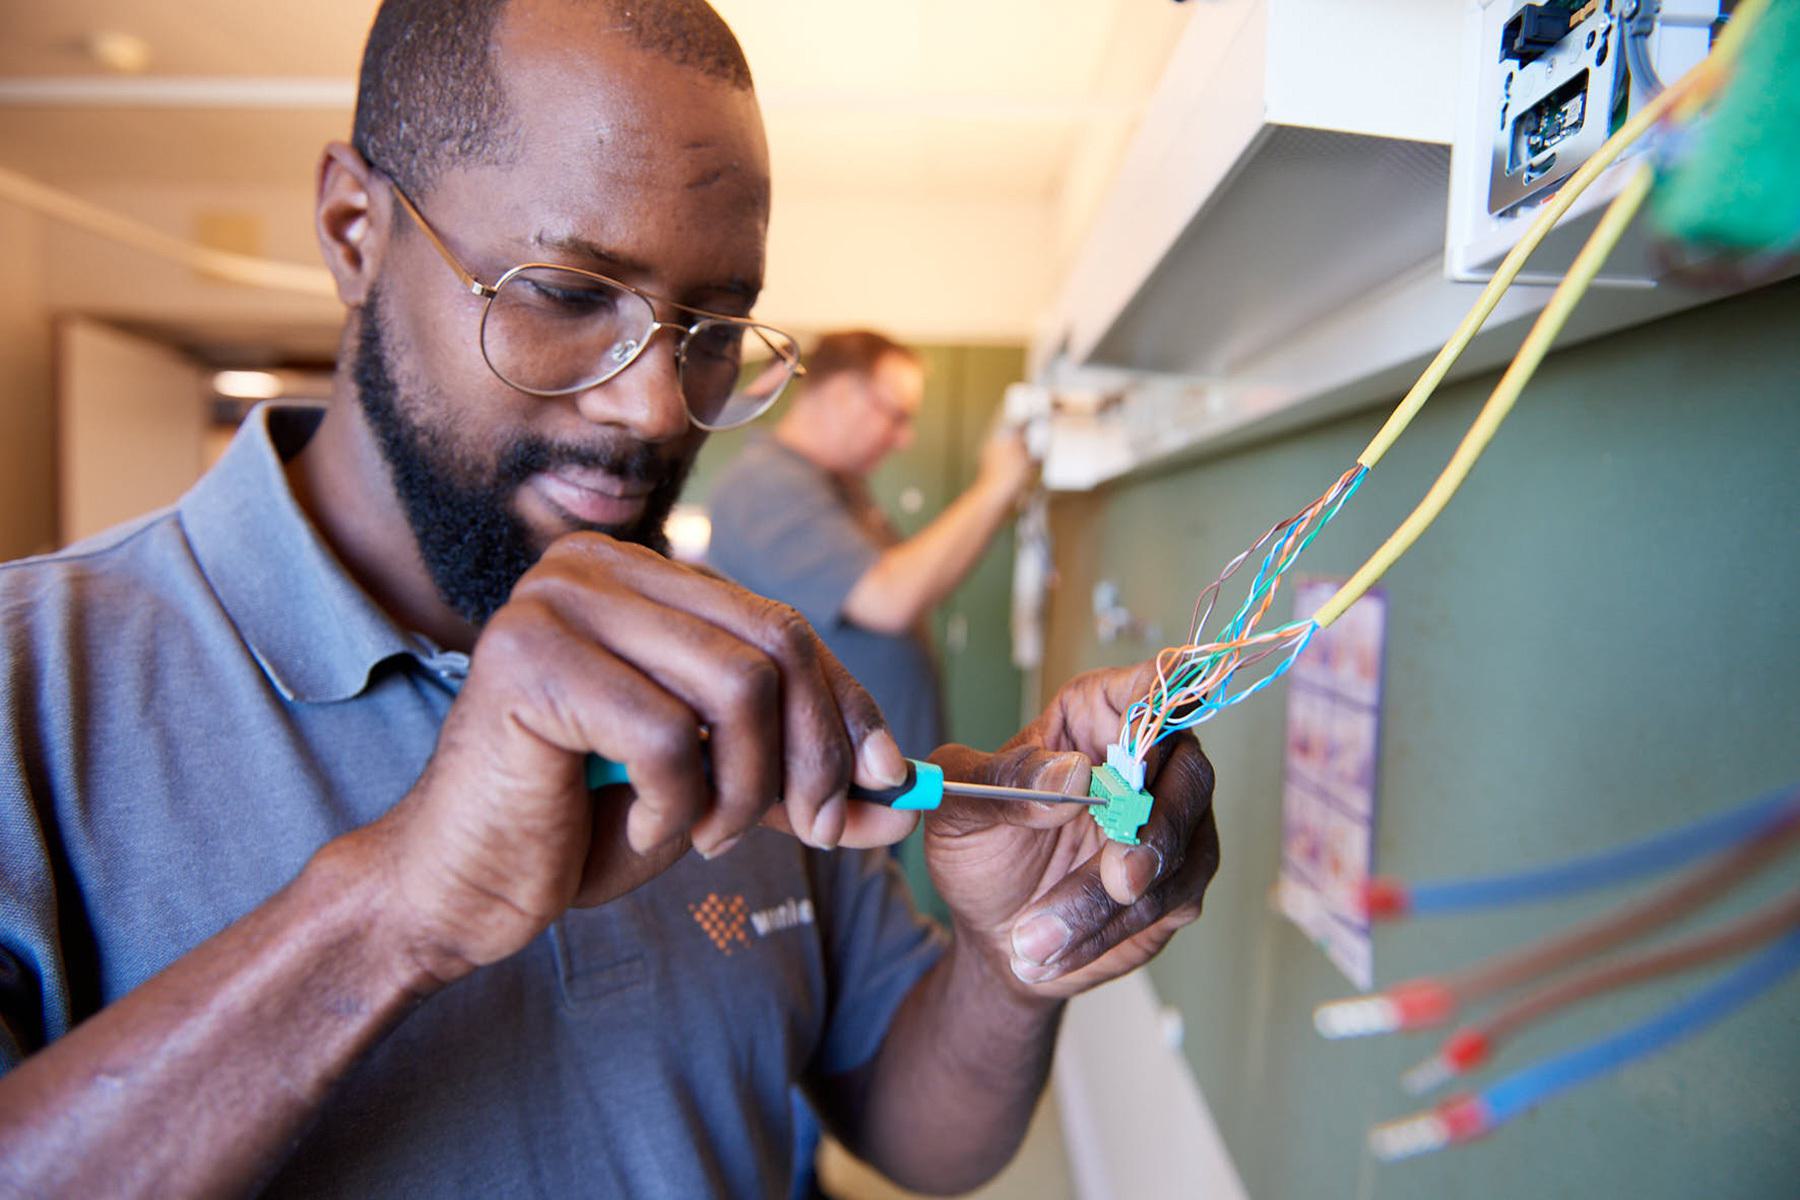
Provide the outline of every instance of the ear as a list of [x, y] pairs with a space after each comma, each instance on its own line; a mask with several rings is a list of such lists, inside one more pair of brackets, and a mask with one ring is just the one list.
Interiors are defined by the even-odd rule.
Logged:
[[392, 205], [385, 193], [376, 198], [372, 168], [356, 149], [343, 142], [331, 142], [325, 147], [320, 161], [315, 214], [315, 229], [324, 261], [335, 280], [340, 299], [347, 307], [360, 307], [376, 277], [391, 227]]

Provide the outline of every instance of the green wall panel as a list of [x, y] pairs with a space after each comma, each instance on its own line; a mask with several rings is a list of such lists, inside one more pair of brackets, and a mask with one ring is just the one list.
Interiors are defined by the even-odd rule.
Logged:
[[[1378, 868], [1406, 877], [1455, 876], [1541, 862], [1644, 834], [1800, 778], [1800, 349], [1800, 284], [1790, 282], [1553, 355], [1451, 508], [1389, 577], [1388, 653], [1380, 767]], [[1368, 1125], [1413, 1109], [1396, 1076], [1436, 1045], [1428, 1038], [1325, 1044], [1310, 1029], [1311, 1007], [1349, 989], [1318, 951], [1269, 907], [1279, 847], [1284, 693], [1279, 688], [1201, 729], [1216, 766], [1224, 864], [1201, 919], [1151, 969], [1159, 994], [1186, 1014], [1186, 1051], [1251, 1194], [1257, 1197], [1800, 1196], [1800, 979], [1791, 979], [1734, 1019], [1664, 1056], [1566, 1097], [1470, 1148], [1406, 1164], [1375, 1166], [1363, 1148]], [[1097, 578], [1115, 579], [1127, 606], [1171, 635], [1183, 628], [1196, 591], [1262, 528], [1306, 503], [1349, 464], [1384, 414], [1375, 411], [1055, 504], [1060, 586], [1053, 599], [1048, 681], [1097, 664], [1138, 661], [1157, 648], [1144, 643], [1096, 644], [1088, 598]], [[1493, 383], [1492, 375], [1446, 389], [1301, 562], [1308, 574], [1347, 575], [1420, 498]], [[1617, 901], [1618, 892], [1575, 903], [1389, 927], [1376, 934], [1377, 983], [1455, 966]], [[1485, 1080], [1645, 1012], [1708, 977], [1704, 974], [1589, 1006], [1520, 1040]], [[1800, 878], [1792, 859], [1721, 912]]]
[[[953, 740], [992, 750], [1018, 730], [1020, 724], [1022, 680], [1011, 660], [1011, 586], [1014, 552], [1013, 532], [1009, 524], [1000, 531], [977, 566], [941, 608], [937, 632], [942, 646], [955, 651], [944, 657], [948, 731]], [[956, 492], [969, 485], [978, 470], [980, 452], [1000, 406], [1006, 386], [1022, 378], [1025, 367], [1023, 351], [1015, 347], [969, 347], [961, 357], [960, 403], [956, 406]], [[947, 625], [952, 616], [964, 622], [963, 645], [959, 651], [950, 644]]]

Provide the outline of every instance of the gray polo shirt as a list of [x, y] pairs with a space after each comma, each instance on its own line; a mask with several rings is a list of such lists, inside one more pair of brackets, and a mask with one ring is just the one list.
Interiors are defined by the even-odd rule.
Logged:
[[942, 707], [937, 666], [925, 624], [896, 636], [863, 629], [843, 617], [842, 606], [851, 589], [887, 548], [901, 541], [861, 480], [834, 475], [768, 435], [751, 443], [725, 468], [711, 494], [709, 508], [713, 529], [708, 555], [710, 563], [748, 589], [793, 606], [809, 620], [821, 638], [878, 702], [905, 755], [925, 757], [943, 741]]
[[[282, 466], [317, 426], [317, 410], [259, 408], [222, 461], [177, 505], [52, 556], [0, 565], [0, 1073], [139, 984], [281, 888], [324, 841], [382, 815], [418, 778], [468, 662], [401, 632], [343, 570], [289, 494]], [[270, 1190], [276, 1195], [784, 1196], [790, 1175], [790, 1083], [849, 1070], [872, 1057], [899, 1002], [939, 953], [939, 940], [913, 913], [885, 854], [817, 851], [761, 829], [712, 864], [690, 855], [649, 885], [599, 909], [572, 912], [516, 957], [480, 971], [425, 1003], [351, 1073]]]

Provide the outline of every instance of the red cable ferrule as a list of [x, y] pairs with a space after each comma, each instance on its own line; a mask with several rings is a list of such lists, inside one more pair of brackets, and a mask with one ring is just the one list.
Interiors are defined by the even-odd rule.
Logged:
[[1486, 1062], [1491, 1051], [1491, 1045], [1487, 1036], [1474, 1029], [1464, 1029], [1456, 1032], [1447, 1039], [1439, 1054], [1440, 1059], [1456, 1074], [1468, 1073]]
[[1406, 886], [1401, 881], [1388, 877], [1374, 877], [1365, 882], [1363, 889], [1363, 904], [1366, 917], [1369, 921], [1395, 920], [1408, 914], [1410, 907], [1410, 900]]
[[1492, 1116], [1486, 1104], [1479, 1096], [1466, 1094], [1446, 1101], [1438, 1107], [1437, 1113], [1452, 1144], [1466, 1142], [1487, 1134], [1494, 1126]]
[[1443, 1024], [1456, 1013], [1457, 1004], [1454, 992], [1443, 984], [1431, 979], [1419, 979], [1398, 984], [1386, 991], [1384, 996], [1393, 1006], [1399, 1030], [1409, 1030]]

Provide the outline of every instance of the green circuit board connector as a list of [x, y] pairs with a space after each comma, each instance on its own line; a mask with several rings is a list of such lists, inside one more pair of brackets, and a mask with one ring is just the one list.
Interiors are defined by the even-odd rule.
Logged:
[[1139, 845], [1138, 832], [1149, 819], [1153, 800], [1148, 792], [1132, 788], [1126, 779], [1111, 765], [1098, 764], [1091, 769], [1090, 796], [1105, 800], [1106, 804], [1090, 808], [1093, 819], [1110, 840], [1130, 845]]

